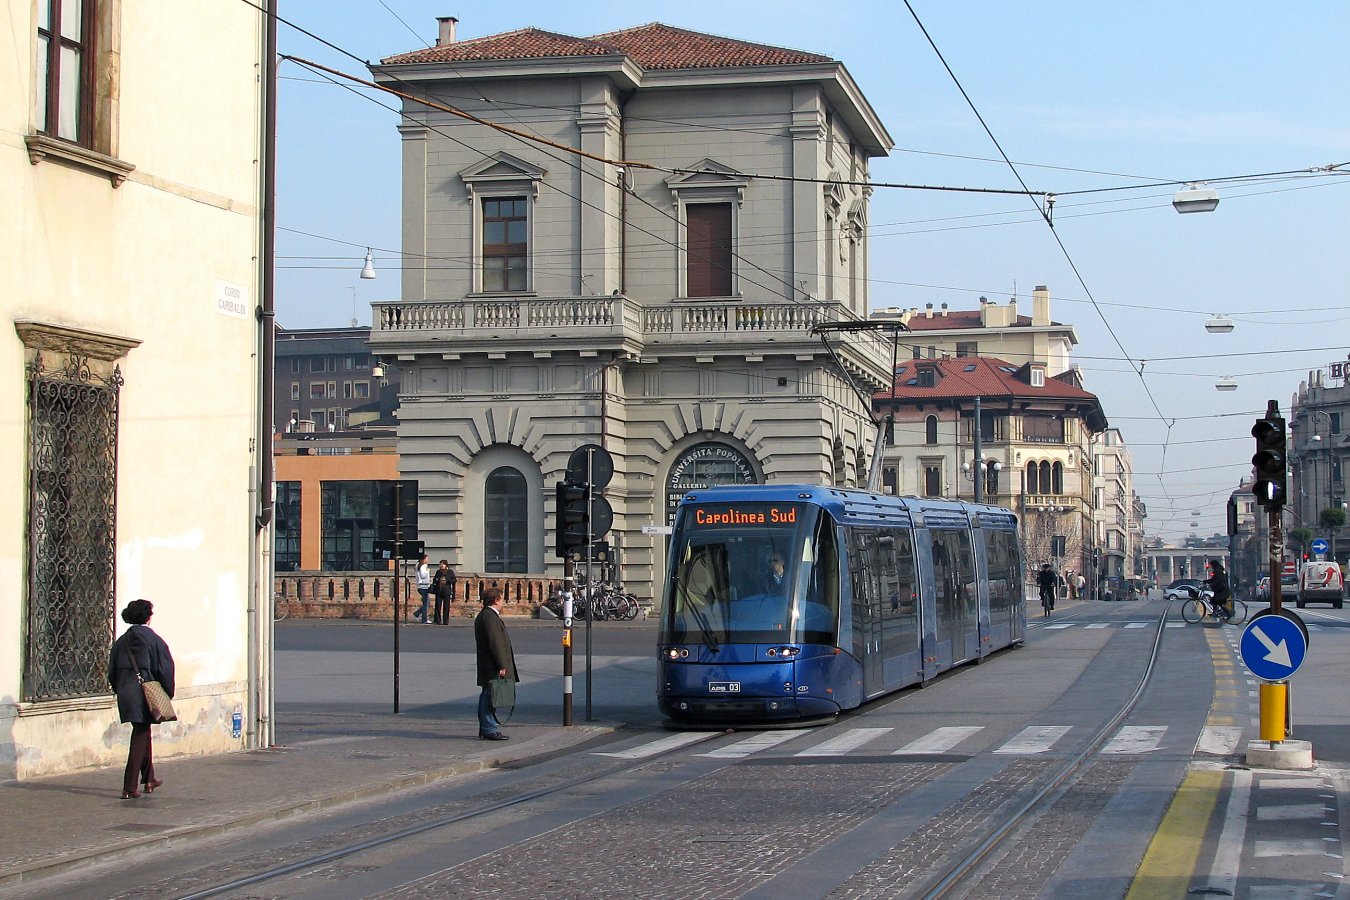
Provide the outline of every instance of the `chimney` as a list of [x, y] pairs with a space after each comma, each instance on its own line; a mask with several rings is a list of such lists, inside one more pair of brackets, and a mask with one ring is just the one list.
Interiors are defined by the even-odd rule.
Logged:
[[931, 319], [933, 316], [933, 305], [931, 302], [926, 304], [925, 317]]
[[447, 16], [443, 17], [437, 17], [438, 27], [438, 34], [436, 46], [445, 46], [456, 42], [456, 27], [458, 19], [452, 16]]
[[940, 315], [944, 317], [948, 315], [948, 305], [945, 301], [941, 305], [941, 311]]
[[1047, 286], [1039, 285], [1034, 288], [1032, 296], [1032, 326], [1046, 326], [1051, 324], [1050, 304], [1050, 296]]

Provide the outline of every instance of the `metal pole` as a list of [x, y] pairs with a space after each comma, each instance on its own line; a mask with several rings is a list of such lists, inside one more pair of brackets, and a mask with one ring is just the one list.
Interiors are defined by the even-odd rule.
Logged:
[[394, 481], [394, 505], [395, 509], [394, 522], [394, 539], [393, 544], [395, 567], [395, 581], [393, 595], [393, 611], [394, 615], [393, 636], [393, 712], [397, 715], [400, 711], [400, 595], [404, 580], [401, 576], [402, 566], [402, 502], [401, 497], [402, 481]]
[[981, 409], [981, 398], [977, 395], [974, 399], [974, 459], [971, 464], [975, 482], [973, 498], [975, 504], [981, 504], [983, 495], [984, 463], [982, 458]]
[[1282, 560], [1283, 556], [1282, 513], [1281, 507], [1269, 507], [1268, 512], [1270, 535], [1268, 563], [1270, 571], [1270, 607], [1272, 612], [1279, 614], [1282, 609]]
[[594, 449], [587, 447], [587, 532], [586, 537], [587, 559], [587, 582], [588, 598], [586, 619], [585, 646], [586, 679], [585, 716], [586, 721], [593, 721], [592, 694], [593, 672], [592, 641], [592, 625], [595, 614], [596, 588], [594, 576], [594, 551], [592, 531], [593, 501], [594, 496], [593, 481], [593, 471]]
[[573, 555], [569, 552], [564, 558], [564, 586], [562, 599], [563, 609], [563, 680], [564, 684], [563, 705], [563, 726], [573, 725], [573, 660], [572, 635], [573, 596], [575, 564]]

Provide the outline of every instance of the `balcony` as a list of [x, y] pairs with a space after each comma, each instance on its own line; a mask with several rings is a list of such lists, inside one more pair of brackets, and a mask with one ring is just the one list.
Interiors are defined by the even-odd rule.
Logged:
[[[503, 351], [503, 340], [512, 342], [511, 350], [578, 350], [629, 353], [633, 358], [710, 353], [761, 356], [768, 352], [799, 354], [825, 351], [819, 338], [810, 334], [812, 325], [845, 319], [838, 304], [788, 303], [777, 304], [678, 302], [649, 308], [621, 295], [605, 297], [520, 297], [410, 302], [389, 301], [373, 303], [374, 321], [370, 342], [375, 352], [403, 353], [430, 352], [466, 354]], [[888, 384], [887, 373], [893, 350], [890, 338], [875, 332], [841, 333], [830, 339], [853, 373], [880, 388]]]

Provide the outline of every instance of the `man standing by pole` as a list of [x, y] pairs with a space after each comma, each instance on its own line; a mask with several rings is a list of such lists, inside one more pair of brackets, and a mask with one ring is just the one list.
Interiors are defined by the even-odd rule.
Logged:
[[482, 596], [483, 607], [474, 622], [477, 669], [477, 683], [481, 688], [478, 706], [479, 738], [487, 740], [504, 741], [509, 738], [501, 731], [493, 695], [493, 682], [503, 678], [513, 684], [518, 681], [516, 665], [510, 639], [500, 612], [503, 602], [501, 590], [495, 586], [484, 590]]

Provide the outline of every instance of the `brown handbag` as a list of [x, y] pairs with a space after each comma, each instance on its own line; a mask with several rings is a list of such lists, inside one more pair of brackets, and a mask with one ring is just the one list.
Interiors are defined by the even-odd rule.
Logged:
[[138, 665], [130, 648], [130, 641], [128, 639], [127, 654], [130, 659], [138, 681], [141, 685], [150, 713], [152, 723], [157, 724], [168, 721], [177, 721], [177, 716], [170, 698], [160, 683], [155, 680], [146, 680]]

